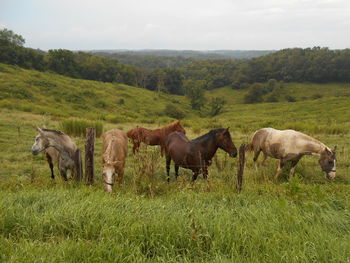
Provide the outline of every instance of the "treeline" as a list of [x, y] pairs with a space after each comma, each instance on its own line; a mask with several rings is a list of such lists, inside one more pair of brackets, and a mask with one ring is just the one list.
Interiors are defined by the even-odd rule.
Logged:
[[350, 49], [338, 50], [331, 50], [327, 48], [316, 47], [303, 49], [301, 48], [286, 49], [257, 58], [252, 59], [247, 61], [240, 66], [235, 78], [235, 84], [261, 82], [265, 82], [269, 79], [274, 79], [287, 82], [306, 82], [306, 81], [323, 83], [328, 82], [346, 82], [350, 81]]
[[264, 83], [271, 79], [287, 82], [303, 82], [307, 81], [323, 83], [328, 82], [350, 82], [350, 49], [338, 50], [333, 50], [318, 47], [302, 49], [300, 48], [286, 49], [259, 57], [250, 59], [213, 59], [205, 60], [174, 56], [167, 57], [163, 60], [145, 55], [140, 60], [142, 65], [135, 66], [122, 63], [117, 59], [109, 57], [98, 56], [84, 52], [73, 52], [68, 50], [58, 49], [45, 52], [23, 47], [24, 39], [10, 30], [0, 30], [0, 62], [43, 71], [51, 71], [71, 77], [107, 82], [121, 83], [156, 91], [182, 95], [192, 93], [192, 89], [212, 89], [229, 86], [235, 89], [251, 88], [253, 83]]
[[113, 53], [98, 51], [100, 52], [91, 52], [93, 55], [116, 59], [123, 63], [135, 66], [140, 68], [147, 69], [156, 69], [173, 68], [182, 67], [194, 60], [193, 58], [189, 58], [181, 56], [160, 56], [150, 55], [142, 53], [140, 54], [137, 52], [127, 52]]
[[115, 59], [97, 56], [84, 52], [73, 52], [68, 50], [60, 49], [50, 50], [47, 52], [24, 47], [25, 40], [22, 36], [15, 34], [12, 30], [4, 29], [0, 31], [0, 62], [8, 64], [16, 65], [20, 67], [42, 71], [50, 71], [70, 77], [107, 82], [113, 82], [125, 84], [173, 94], [184, 94], [182, 87], [183, 76], [179, 70], [171, 68], [152, 70], [141, 69], [141, 68], [121, 63]]

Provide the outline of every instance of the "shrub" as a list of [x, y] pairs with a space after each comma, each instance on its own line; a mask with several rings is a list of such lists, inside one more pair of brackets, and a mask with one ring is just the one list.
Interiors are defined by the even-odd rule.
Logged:
[[290, 95], [286, 95], [285, 97], [288, 102], [296, 102], [296, 98]]
[[118, 100], [117, 104], [122, 105], [126, 104], [125, 103], [125, 100], [122, 98]]
[[92, 127], [96, 129], [96, 137], [100, 137], [103, 131], [103, 126], [102, 122], [98, 122], [98, 121], [93, 122], [82, 120], [75, 119], [71, 119], [69, 120], [64, 120], [60, 122], [60, 129], [66, 133], [67, 134], [73, 136], [80, 136], [82, 137], [86, 135], [86, 128]]
[[107, 104], [103, 101], [97, 101], [95, 104], [96, 107], [99, 108], [106, 108], [107, 106]]
[[323, 97], [323, 95], [319, 93], [315, 93], [314, 96], [313, 94], [311, 98], [314, 99], [319, 99]]
[[164, 110], [166, 116], [177, 119], [183, 119], [185, 116], [186, 115], [184, 111], [178, 107], [173, 104], [167, 104]]

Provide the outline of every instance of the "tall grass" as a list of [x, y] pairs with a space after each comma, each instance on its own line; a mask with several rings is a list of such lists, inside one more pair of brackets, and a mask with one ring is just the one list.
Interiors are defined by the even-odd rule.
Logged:
[[63, 131], [69, 135], [73, 136], [77, 136], [84, 137], [86, 134], [86, 128], [95, 128], [96, 130], [96, 137], [100, 137], [103, 131], [103, 123], [99, 121], [94, 121], [96, 122], [74, 119], [67, 119], [69, 120], [64, 120], [60, 122], [60, 127]]

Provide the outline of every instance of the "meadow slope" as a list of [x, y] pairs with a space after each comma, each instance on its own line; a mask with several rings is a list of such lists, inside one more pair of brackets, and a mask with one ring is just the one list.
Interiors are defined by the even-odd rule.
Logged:
[[[205, 96], [223, 95], [228, 102], [222, 114], [215, 118], [203, 118], [204, 112], [191, 112], [185, 97], [158, 94], [132, 87], [72, 79], [53, 74], [24, 70], [4, 65], [0, 65], [0, 197], [0, 262], [217, 262], [350, 262], [350, 126], [348, 84], [331, 84], [327, 86], [312, 84], [288, 84], [287, 88], [295, 91], [298, 101], [293, 103], [284, 102], [249, 105], [240, 104], [245, 91], [236, 91], [225, 88], [212, 91]], [[172, 119], [159, 113], [168, 102], [182, 106], [189, 116], [183, 120], [189, 138], [194, 138], [213, 128], [229, 126], [236, 147], [248, 140], [253, 130], [265, 126], [284, 128], [290, 127], [306, 132], [330, 146], [338, 145], [337, 162], [337, 178], [331, 182], [323, 177], [315, 156], [307, 156], [298, 164], [295, 177], [289, 180], [286, 173], [276, 182], [273, 177], [277, 164], [276, 160], [268, 159], [266, 165], [256, 170], [252, 162], [252, 155], [248, 152], [244, 180], [244, 189], [239, 195], [235, 191], [235, 181], [237, 161], [219, 150], [209, 171], [209, 181], [204, 181], [201, 177], [194, 185], [189, 182], [191, 174], [188, 170], [180, 169], [180, 178], [175, 182], [172, 168], [172, 181], [166, 184], [165, 171], [165, 161], [154, 146], [143, 149], [138, 155], [129, 154], [123, 186], [115, 188], [114, 194], [105, 194], [101, 178], [101, 140], [96, 138], [96, 183], [92, 186], [62, 181], [56, 168], [56, 180], [50, 180], [48, 166], [42, 154], [33, 158], [29, 150], [36, 134], [35, 126], [59, 127], [61, 120], [71, 117], [103, 121], [104, 129], [119, 128], [126, 130], [139, 124], [154, 128]], [[84, 139], [74, 138], [80, 148], [84, 149]], [[315, 92], [321, 93], [323, 98], [311, 99]], [[77, 95], [79, 100], [68, 101]], [[104, 107], [96, 102], [105, 101]], [[125, 104], [117, 104], [123, 98]], [[94, 92], [89, 95], [83, 92]], [[84, 103], [79, 102], [82, 96]]]

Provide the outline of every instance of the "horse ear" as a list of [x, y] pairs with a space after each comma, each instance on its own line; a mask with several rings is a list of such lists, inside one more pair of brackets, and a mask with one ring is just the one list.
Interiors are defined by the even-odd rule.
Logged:
[[36, 130], [40, 133], [43, 133], [43, 130], [41, 128], [37, 127], [36, 126]]
[[337, 145], [335, 145], [332, 151], [334, 154], [336, 153]]

